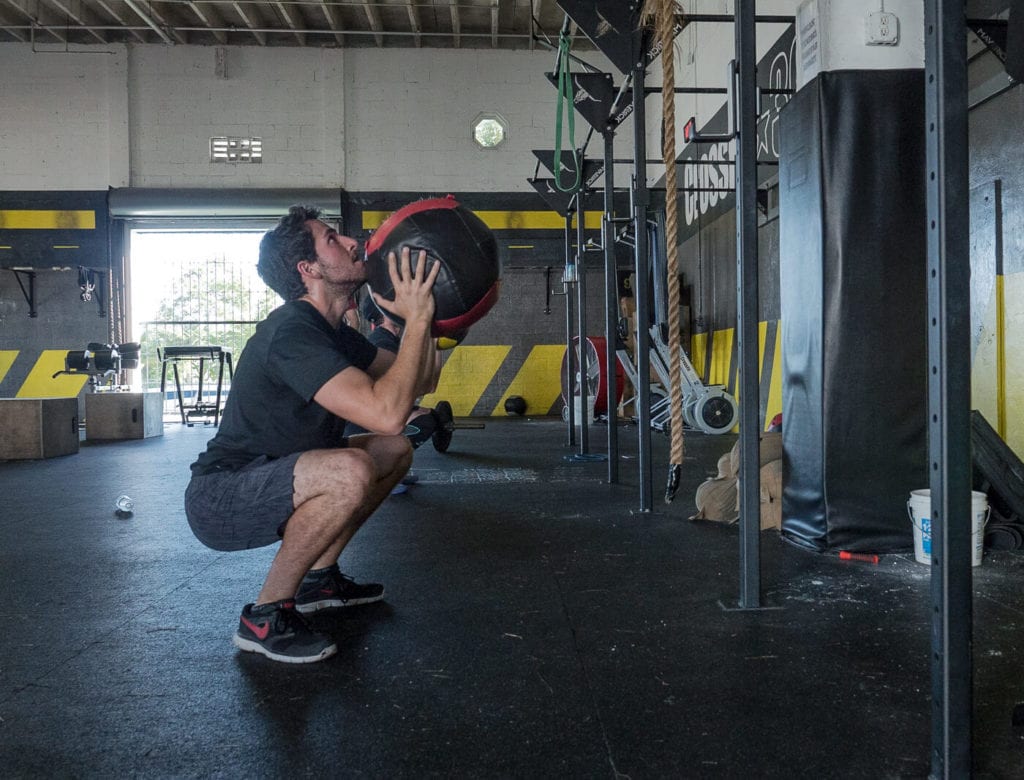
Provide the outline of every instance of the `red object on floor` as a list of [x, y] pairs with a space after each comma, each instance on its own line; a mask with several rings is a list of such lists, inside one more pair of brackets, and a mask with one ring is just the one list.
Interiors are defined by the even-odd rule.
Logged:
[[867, 554], [851, 552], [843, 550], [839, 552], [839, 558], [843, 560], [855, 560], [877, 564], [879, 561], [879, 556], [876, 554]]

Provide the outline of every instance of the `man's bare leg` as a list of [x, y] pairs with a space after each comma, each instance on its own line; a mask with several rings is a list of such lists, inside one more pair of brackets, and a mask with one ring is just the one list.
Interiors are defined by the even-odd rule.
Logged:
[[353, 437], [349, 448], [334, 450], [316, 450], [305, 453], [297, 460], [294, 473], [295, 510], [287, 522], [283, 540], [256, 602], [260, 604], [292, 598], [307, 570], [332, 565], [361, 525], [383, 501], [408, 469], [412, 461], [412, 449], [402, 435]]

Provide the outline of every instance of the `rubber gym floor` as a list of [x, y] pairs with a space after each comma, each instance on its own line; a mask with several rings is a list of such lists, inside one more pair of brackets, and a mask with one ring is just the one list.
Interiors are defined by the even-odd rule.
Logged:
[[[181, 506], [189, 465], [215, 429], [167, 423], [162, 438], [82, 445], [80, 453], [48, 460], [0, 463], [3, 544], [0, 550], [0, 774], [4, 777], [289, 777], [390, 778], [452, 777], [713, 778], [926, 777], [930, 767], [929, 570], [908, 554], [884, 556], [876, 566], [795, 549], [772, 530], [761, 534], [763, 611], [738, 611], [738, 529], [692, 520], [694, 492], [736, 437], [688, 434], [683, 482], [673, 505], [661, 502], [669, 441], [654, 433], [655, 508], [638, 514], [636, 427], [621, 425], [621, 485], [606, 484], [606, 463], [574, 461], [562, 420], [525, 417], [487, 420], [484, 430], [457, 430], [446, 455], [422, 446], [413, 464], [420, 483], [386, 501], [342, 556], [343, 571], [387, 584], [386, 601], [318, 618], [315, 623], [338, 639], [339, 655], [320, 664], [286, 665], [236, 651], [230, 641], [242, 605], [254, 598], [275, 548], [225, 554], [203, 548], [190, 533]], [[1024, 777], [1024, 735], [1010, 717], [1024, 695], [1020, 656], [1024, 641], [1020, 587], [1024, 556], [990, 553], [975, 571], [975, 776]], [[115, 517], [112, 501], [122, 492], [136, 499], [134, 516]], [[593, 426], [590, 449], [603, 452], [606, 428]]]

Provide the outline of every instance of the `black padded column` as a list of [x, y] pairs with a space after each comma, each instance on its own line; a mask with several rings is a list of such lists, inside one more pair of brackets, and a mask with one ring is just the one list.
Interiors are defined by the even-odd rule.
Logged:
[[823, 72], [798, 92], [780, 114], [780, 255], [783, 398], [784, 487], [782, 532], [785, 539], [816, 551], [888, 552], [912, 547], [912, 529], [905, 506], [910, 490], [928, 487], [927, 456], [926, 229], [923, 70]]

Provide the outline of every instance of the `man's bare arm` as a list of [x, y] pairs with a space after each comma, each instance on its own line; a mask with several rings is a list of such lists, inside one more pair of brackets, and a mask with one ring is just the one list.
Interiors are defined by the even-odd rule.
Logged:
[[393, 254], [389, 256], [389, 270], [395, 290], [394, 302], [384, 301], [375, 295], [377, 302], [406, 321], [405, 330], [399, 351], [390, 367], [376, 380], [371, 374], [354, 367], [344, 369], [327, 382], [313, 397], [316, 402], [340, 417], [370, 430], [397, 434], [403, 430], [409, 412], [429, 375], [433, 359], [434, 343], [430, 333], [434, 310], [432, 287], [441, 267], [437, 262], [427, 271], [425, 252], [421, 252], [414, 270], [411, 265], [409, 248], [403, 248], [400, 267]]

